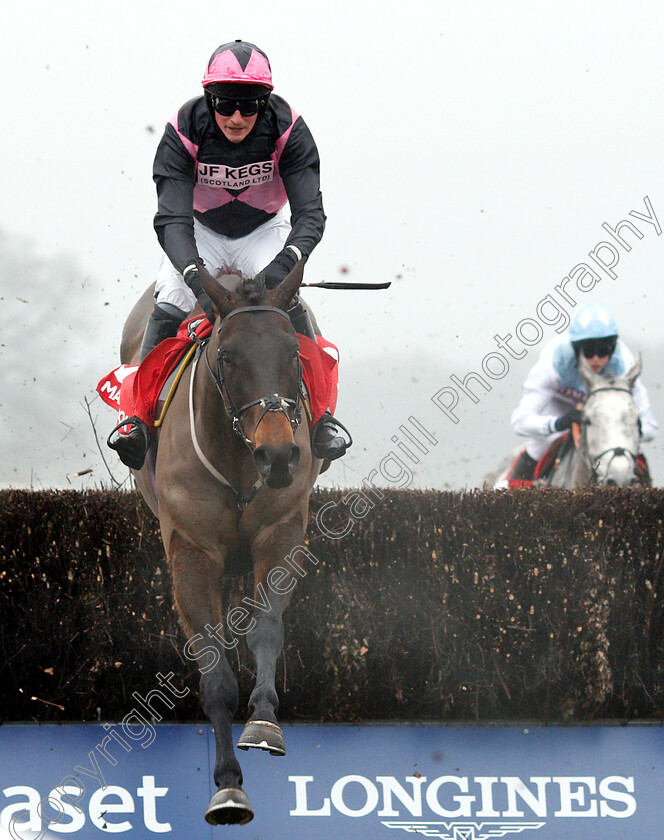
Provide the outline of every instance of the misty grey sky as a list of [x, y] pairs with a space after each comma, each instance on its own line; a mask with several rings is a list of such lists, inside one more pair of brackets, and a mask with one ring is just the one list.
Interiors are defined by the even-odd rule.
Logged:
[[[28, 0], [10, 7], [2, 33], [1, 83], [6, 124], [1, 143], [0, 269], [3, 321], [12, 325], [0, 348], [3, 383], [0, 410], [7, 433], [0, 459], [0, 486], [82, 487], [107, 479], [82, 402], [93, 399], [97, 380], [116, 365], [121, 325], [137, 297], [153, 279], [162, 256], [151, 225], [156, 203], [150, 168], [164, 124], [181, 104], [198, 93], [207, 58], [220, 43], [239, 37], [258, 43], [271, 58], [276, 89], [304, 116], [320, 148], [327, 231], [306, 267], [309, 281], [340, 278], [394, 282], [389, 292], [309, 292], [307, 296], [328, 336], [342, 353], [339, 415], [357, 434], [357, 445], [323, 482], [356, 485], [394, 447], [399, 425], [413, 415], [441, 440], [414, 472], [414, 485], [459, 488], [473, 483], [518, 439], [509, 432], [509, 415], [526, 372], [556, 328], [544, 324], [542, 340], [475, 404], [461, 394], [458, 425], [450, 422], [429, 399], [455, 375], [462, 378], [497, 347], [493, 335], [511, 333], [522, 319], [535, 317], [536, 307], [603, 240], [612, 241], [604, 227], [632, 218], [644, 235], [620, 249], [615, 280], [595, 267], [601, 279], [589, 293], [568, 284], [578, 301], [597, 300], [611, 306], [632, 349], [645, 351], [644, 378], [661, 423], [660, 368], [646, 352], [660, 341], [664, 236], [628, 211], [647, 214], [644, 196], [664, 226], [664, 178], [661, 161], [664, 6], [654, 2], [416, 2], [234, 3], [117, 2], [105, 5]], [[100, 435], [112, 427], [114, 414], [96, 400], [92, 409]], [[664, 451], [659, 440], [647, 448], [659, 484], [664, 477]], [[32, 333], [33, 349], [19, 353], [17, 342]], [[127, 475], [109, 451], [116, 478]], [[93, 473], [76, 479], [72, 474], [89, 467]]]

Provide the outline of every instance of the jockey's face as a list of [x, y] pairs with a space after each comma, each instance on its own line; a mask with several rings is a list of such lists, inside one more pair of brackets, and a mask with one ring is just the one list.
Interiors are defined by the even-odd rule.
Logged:
[[247, 137], [254, 127], [258, 115], [242, 116], [238, 108], [232, 115], [227, 117], [215, 112], [215, 119], [219, 128], [228, 140], [233, 143], [240, 143]]
[[574, 343], [574, 345], [577, 356], [583, 355], [594, 373], [599, 373], [604, 369], [616, 347], [617, 336], [610, 336], [605, 338], [593, 339], [588, 339]]
[[608, 362], [610, 357], [608, 356], [599, 356], [595, 354], [591, 357], [586, 357], [586, 360], [594, 373], [600, 373], [604, 368]]

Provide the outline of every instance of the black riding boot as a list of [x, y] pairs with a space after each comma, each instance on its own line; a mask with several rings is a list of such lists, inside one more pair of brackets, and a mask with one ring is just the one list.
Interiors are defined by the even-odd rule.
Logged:
[[[147, 425], [139, 418], [134, 416], [126, 420], [112, 431], [107, 442], [108, 446], [116, 451], [122, 463], [131, 468], [137, 470], [142, 468], [146, 456], [152, 442], [152, 437]], [[157, 303], [147, 322], [140, 351], [139, 362], [143, 361], [146, 356], [162, 341], [175, 336], [184, 317], [184, 313], [168, 312]], [[128, 434], [116, 434], [119, 428], [126, 425], [132, 426]]]
[[[330, 461], [335, 460], [343, 456], [352, 443], [352, 438], [345, 426], [335, 419], [330, 412], [326, 411], [313, 427], [311, 434], [312, 453], [318, 458]], [[296, 332], [316, 341], [316, 335], [309, 315], [298, 299], [294, 306], [288, 310], [289, 317]], [[340, 426], [348, 436], [348, 440], [338, 432]]]
[[156, 304], [147, 322], [140, 351], [139, 363], [162, 341], [175, 336], [186, 314], [176, 307], [169, 304]]
[[524, 450], [515, 464], [509, 479], [512, 480], [533, 481], [537, 461], [534, 459]]

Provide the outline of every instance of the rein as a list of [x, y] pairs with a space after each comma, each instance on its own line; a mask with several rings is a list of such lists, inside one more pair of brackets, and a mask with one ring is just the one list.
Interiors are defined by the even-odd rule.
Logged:
[[631, 394], [633, 393], [631, 389], [619, 387], [602, 387], [594, 390], [587, 396], [586, 401], [586, 405], [592, 396], [598, 393], [603, 392], [611, 391], [612, 392], [621, 392]]
[[[242, 428], [241, 419], [243, 413], [258, 404], [262, 409], [254, 428], [254, 434], [269, 411], [284, 413], [295, 433], [301, 422], [301, 399], [303, 391], [303, 374], [301, 362], [299, 366], [297, 398], [293, 400], [274, 393], [251, 401], [242, 405], [237, 409], [229, 391], [225, 375], [221, 347], [218, 347], [214, 371], [208, 356], [208, 348], [209, 338], [202, 340], [198, 340], [199, 348], [193, 363], [189, 390], [189, 409], [191, 438], [197, 456], [203, 465], [214, 478], [233, 492], [238, 509], [242, 512], [251, 501], [263, 484], [259, 477], [246, 496], [241, 495], [210, 462], [201, 449], [195, 430], [193, 385], [198, 361], [202, 352], [207, 370], [220, 396], [234, 433], [238, 436], [252, 453], [255, 447], [251, 439], [247, 437]], [[267, 305], [238, 307], [223, 318], [217, 331], [218, 336], [227, 322], [233, 316], [243, 313], [270, 312], [277, 313], [290, 322], [290, 318], [283, 310]], [[288, 415], [289, 409], [293, 411], [293, 416]]]
[[244, 496], [238, 492], [218, 470], [209, 461], [202, 450], [198, 441], [195, 428], [193, 393], [193, 385], [197, 366], [200, 356], [198, 352], [194, 359], [190, 378], [189, 397], [189, 408], [190, 432], [194, 449], [198, 458], [211, 475], [224, 486], [231, 490], [235, 497], [237, 506], [240, 511], [243, 511], [258, 491], [262, 483], [260, 479], [253, 485], [248, 494]]

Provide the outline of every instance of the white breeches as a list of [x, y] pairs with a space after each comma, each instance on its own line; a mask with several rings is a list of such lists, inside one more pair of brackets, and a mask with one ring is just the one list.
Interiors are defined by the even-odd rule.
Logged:
[[[242, 277], [253, 277], [261, 270], [267, 266], [282, 249], [292, 227], [282, 210], [273, 218], [244, 237], [234, 239], [214, 232], [194, 219], [194, 233], [198, 251], [209, 273], [215, 276], [228, 272], [236, 273]], [[168, 303], [187, 313], [193, 309], [197, 299], [186, 285], [182, 276], [165, 254], [156, 280], [155, 300], [160, 303]]]

